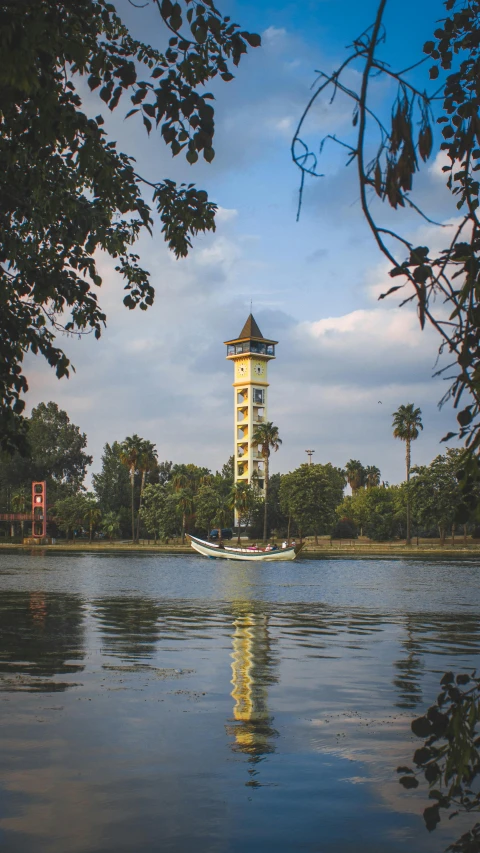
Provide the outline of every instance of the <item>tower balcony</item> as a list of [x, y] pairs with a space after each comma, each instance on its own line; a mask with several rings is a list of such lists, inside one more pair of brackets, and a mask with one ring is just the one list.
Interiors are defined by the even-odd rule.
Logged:
[[271, 359], [275, 358], [275, 342], [252, 340], [239, 340], [237, 341], [227, 342], [227, 358], [234, 358], [241, 355], [255, 355], [263, 357], [266, 359]]

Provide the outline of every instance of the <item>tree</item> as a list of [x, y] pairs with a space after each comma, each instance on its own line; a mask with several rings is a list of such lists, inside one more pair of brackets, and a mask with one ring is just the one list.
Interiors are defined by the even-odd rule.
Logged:
[[230, 62], [237, 66], [248, 45], [258, 47], [261, 38], [242, 30], [216, 9], [211, 0], [200, 3], [153, 0], [170, 39], [164, 53], [133, 38], [108, 0], [23, 0], [16, 2], [6, 1], [0, 6], [2, 119], [0, 146], [0, 425], [1, 447], [10, 450], [21, 445], [22, 394], [29, 387], [21, 368], [26, 351], [42, 354], [60, 377], [69, 375], [69, 360], [55, 342], [56, 329], [83, 333], [91, 330], [98, 338], [107, 319], [98, 302], [96, 289], [103, 283], [96, 267], [100, 250], [114, 258], [126, 292], [124, 300], [126, 307], [146, 309], [153, 303], [154, 289], [131, 248], [143, 231], [150, 231], [154, 221], [143, 191], [148, 191], [158, 212], [165, 241], [177, 257], [186, 256], [196, 233], [215, 229], [215, 208], [205, 191], [167, 179], [150, 181], [140, 174], [132, 157], [119, 151], [104, 129], [102, 116], [90, 117], [84, 112], [78, 88], [85, 77], [91, 92], [99, 92], [99, 105], [113, 111], [129, 94], [132, 107], [126, 116], [140, 116], [148, 134], [156, 125], [174, 157], [182, 151], [191, 165], [202, 155], [207, 162], [213, 161], [214, 111], [206, 84], [218, 74], [226, 83], [233, 78]]
[[359, 460], [355, 460], [351, 459], [346, 463], [345, 468], [348, 483], [352, 490], [352, 494], [354, 495], [362, 488], [364, 488], [366, 481], [366, 470]]
[[123, 465], [129, 470], [130, 476], [131, 500], [131, 514], [132, 542], [136, 542], [135, 535], [135, 475], [138, 470], [138, 466], [143, 446], [143, 440], [136, 433], [134, 435], [125, 439], [121, 445], [120, 458]]
[[11, 511], [10, 501], [12, 492], [24, 489], [30, 494], [32, 480], [47, 481], [47, 499], [49, 504], [80, 489], [92, 457], [86, 453], [87, 441], [86, 435], [80, 431], [79, 427], [71, 422], [68, 414], [52, 402], [40, 404], [32, 410], [31, 417], [25, 419], [26, 448], [23, 456], [18, 453], [0, 455], [0, 500], [6, 511]]
[[100, 507], [93, 494], [87, 493], [84, 499], [84, 509], [82, 521], [87, 523], [89, 530], [89, 542], [92, 543], [93, 534], [93, 530], [99, 523], [102, 517], [102, 513]]
[[102, 530], [108, 535], [110, 542], [115, 537], [119, 535], [121, 529], [119, 516], [113, 511], [109, 511], [103, 516], [102, 523]]
[[271, 449], [277, 452], [282, 442], [279, 436], [278, 428], [271, 422], [259, 423], [255, 428], [251, 438], [251, 446], [260, 446], [260, 450], [264, 463], [264, 471], [265, 475], [264, 484], [264, 510], [263, 541], [267, 539], [268, 501], [269, 460]]
[[86, 513], [86, 500], [84, 495], [77, 494], [58, 500], [54, 506], [54, 519], [60, 530], [65, 532], [67, 540], [72, 539], [75, 531], [79, 528], [82, 528]]
[[365, 484], [367, 489], [375, 486], [379, 486], [381, 482], [381, 472], [379, 468], [375, 466], [367, 466], [365, 469]]
[[304, 463], [300, 467], [281, 478], [280, 489], [280, 499], [283, 510], [295, 520], [300, 532], [300, 537], [310, 530], [315, 534], [315, 543], [318, 544], [318, 535], [321, 531], [330, 530], [335, 521], [335, 510], [342, 498], [345, 485], [345, 473], [329, 463], [325, 465]]
[[147, 440], [143, 440], [141, 446], [138, 461], [138, 469], [141, 476], [139, 503], [139, 511], [137, 517], [137, 540], [139, 539], [140, 529], [140, 512], [142, 504], [142, 499], [147, 473], [158, 467], [158, 455], [154, 444]]
[[51, 485], [65, 485], [75, 489], [79, 488], [92, 461], [92, 457], [84, 452], [87, 445], [86, 433], [81, 433], [79, 427], [71, 423], [67, 413], [54, 402], [40, 404], [33, 409], [28, 424], [28, 441], [31, 453], [31, 463], [33, 467], [31, 474], [32, 479], [51, 481]]
[[[421, 329], [429, 321], [440, 337], [440, 351], [452, 353], [459, 369], [442, 401], [451, 398], [456, 409], [465, 390], [472, 399], [457, 415], [460, 433], [472, 453], [480, 450], [480, 351], [479, 347], [480, 317], [477, 286], [480, 270], [480, 238], [478, 162], [480, 139], [480, 93], [478, 88], [480, 21], [479, 0], [445, 0], [445, 17], [432, 23], [433, 37], [425, 43], [422, 54], [403, 71], [396, 71], [381, 51], [386, 39], [383, 21], [387, 0], [378, 0], [375, 19], [353, 43], [350, 53], [334, 71], [318, 74], [313, 93], [301, 117], [292, 142], [292, 158], [301, 171], [300, 206], [306, 175], [320, 176], [317, 154], [302, 139], [307, 116], [320, 97], [327, 97], [331, 104], [336, 94], [352, 100], [354, 139], [340, 138], [328, 133], [320, 146], [327, 140], [340, 144], [355, 167], [362, 210], [377, 245], [390, 264], [395, 283], [381, 298], [404, 289], [404, 304], [413, 301], [417, 304]], [[421, 164], [441, 152], [445, 158], [446, 188], [460, 213], [457, 226], [447, 231], [420, 209], [413, 193], [415, 176]], [[382, 218], [383, 208], [378, 199], [395, 209], [407, 207], [427, 219], [434, 234], [431, 246], [416, 246], [402, 233], [394, 230], [389, 214]], [[386, 91], [392, 91], [391, 118], [386, 120], [375, 111], [378, 88], [384, 80]], [[413, 77], [423, 63], [428, 63], [431, 88]], [[433, 105], [439, 133], [434, 135]], [[452, 371], [450, 363], [443, 369]]]
[[237, 544], [240, 545], [241, 528], [249, 526], [251, 524], [255, 510], [259, 502], [257, 491], [249, 484], [243, 481], [239, 481], [234, 484], [231, 490], [231, 506], [236, 512], [238, 521], [237, 536]]
[[453, 528], [459, 507], [462, 503], [462, 493], [459, 482], [460, 478], [459, 471], [461, 467], [461, 455], [459, 451], [451, 449], [445, 454], [437, 456], [429, 466], [417, 466], [412, 469], [413, 476], [407, 496], [413, 508], [413, 512], [419, 523], [427, 527], [437, 526], [439, 533], [441, 546], [445, 543], [446, 530]]
[[393, 433], [394, 437], [404, 441], [406, 445], [406, 471], [407, 493], [407, 521], [406, 542], [407, 546], [411, 544], [411, 527], [410, 508], [409, 487], [411, 460], [411, 442], [417, 439], [420, 431], [424, 429], [421, 418], [421, 410], [414, 407], [414, 403], [400, 406], [393, 414]]
[[195, 502], [195, 514], [196, 526], [206, 530], [207, 536], [214, 525], [220, 503], [222, 499], [220, 494], [214, 486], [207, 484], [203, 484], [199, 489], [196, 495]]
[[129, 471], [121, 461], [122, 448], [119, 442], [115, 441], [111, 444], [106, 443], [103, 450], [102, 459], [102, 467], [100, 472], [92, 476], [93, 488], [102, 511], [105, 515], [112, 513], [118, 520], [123, 537], [128, 535], [129, 519], [129, 512], [128, 507], [131, 502]]
[[209, 483], [211, 479], [211, 472], [206, 468], [202, 468], [193, 464], [181, 465], [176, 464], [173, 468], [171, 481], [172, 487], [177, 496], [177, 502], [182, 514], [182, 544], [184, 543], [187, 526], [187, 517], [193, 514], [195, 505], [195, 497], [200, 486]]
[[337, 514], [340, 519], [346, 518], [350, 520], [370, 538], [375, 541], [387, 541], [395, 538], [398, 530], [398, 525], [396, 501], [396, 491], [395, 487], [374, 486], [368, 489], [361, 490], [352, 497], [347, 496], [337, 508]]

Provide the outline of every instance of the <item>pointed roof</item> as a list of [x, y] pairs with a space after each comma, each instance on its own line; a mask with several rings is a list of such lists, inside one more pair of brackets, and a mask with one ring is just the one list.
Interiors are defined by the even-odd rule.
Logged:
[[267, 344], [276, 344], [279, 342], [264, 338], [251, 312], [240, 334], [236, 339], [225, 341], [225, 344], [234, 344], [250, 340], [260, 341]]
[[263, 339], [263, 336], [251, 312], [239, 336], [240, 341], [242, 339], [256, 338]]

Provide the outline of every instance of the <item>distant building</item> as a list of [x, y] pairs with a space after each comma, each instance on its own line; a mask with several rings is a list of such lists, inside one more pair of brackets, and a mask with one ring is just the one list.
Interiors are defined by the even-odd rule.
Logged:
[[234, 361], [234, 429], [235, 433], [234, 446], [234, 482], [255, 483], [260, 491], [264, 491], [264, 463], [258, 448], [251, 445], [251, 438], [257, 425], [267, 421], [267, 390], [269, 386], [267, 379], [268, 362], [275, 357], [275, 347], [278, 342], [264, 338], [252, 314], [250, 314], [238, 338], [226, 342], [228, 359]]

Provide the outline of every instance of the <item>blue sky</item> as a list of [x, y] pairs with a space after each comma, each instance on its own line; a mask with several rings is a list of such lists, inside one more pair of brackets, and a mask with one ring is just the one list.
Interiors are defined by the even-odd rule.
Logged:
[[[86, 431], [98, 471], [103, 444], [136, 432], [156, 443], [160, 457], [219, 468], [232, 452], [232, 365], [226, 362], [223, 341], [238, 334], [252, 306], [263, 334], [280, 341], [276, 361], [270, 365], [270, 418], [278, 425], [284, 444], [272, 461], [273, 470], [287, 471], [306, 460], [305, 448], [316, 448], [315, 460], [342, 465], [351, 457], [380, 467], [385, 481], [400, 482], [404, 469], [403, 448], [391, 436], [391, 414], [401, 403], [414, 402], [424, 413], [425, 429], [414, 450], [414, 462], [427, 462], [443, 449], [439, 438], [456, 423], [448, 403], [440, 413], [436, 404], [446, 389], [441, 379], [432, 380], [438, 343], [432, 331], [420, 332], [414, 310], [398, 308], [394, 297], [379, 304], [377, 295], [388, 286], [388, 271], [361, 216], [353, 170], [346, 170], [338, 153], [328, 147], [322, 166], [326, 177], [308, 182], [300, 223], [295, 220], [299, 174], [289, 157], [292, 132], [308, 98], [316, 69], [333, 69], [345, 56], [345, 46], [373, 21], [376, 0], [342, 3], [326, 0], [298, 3], [218, 2], [219, 8], [248, 30], [262, 32], [263, 46], [243, 58], [234, 82], [212, 86], [216, 96], [215, 162], [191, 167], [180, 158], [173, 159], [157, 134], [147, 138], [135, 117], [124, 122], [122, 106], [106, 121], [121, 150], [134, 153], [145, 177], [195, 181], [220, 205], [217, 233], [196, 239], [190, 258], [177, 263], [164, 246], [159, 229], [138, 243], [143, 265], [150, 270], [157, 293], [155, 304], [148, 312], [128, 312], [122, 305], [122, 285], [107, 258], [99, 261], [105, 279], [100, 298], [108, 316], [108, 327], [99, 343], [88, 337], [61, 341], [78, 370], [69, 381], [59, 381], [39, 359], [28, 357], [29, 405], [52, 398]], [[397, 69], [415, 61], [443, 11], [439, 0], [388, 0], [385, 57]], [[446, 222], [452, 215], [439, 161], [431, 161], [419, 176], [418, 191], [425, 207]], [[307, 131], [313, 145], [326, 133], [350, 133], [351, 107], [339, 98], [331, 107], [325, 101], [316, 107]], [[165, 37], [153, 6], [136, 10], [125, 0], [118, 0], [117, 7], [136, 35], [161, 46]], [[402, 225], [419, 243], [438, 240], [437, 232], [417, 219], [405, 216]], [[372, 93], [380, 111], [395, 91], [379, 83]], [[86, 92], [86, 107], [99, 113], [99, 102]], [[419, 84], [426, 82], [423, 69], [416, 77]], [[396, 221], [390, 211], [384, 210], [390, 224]]]

